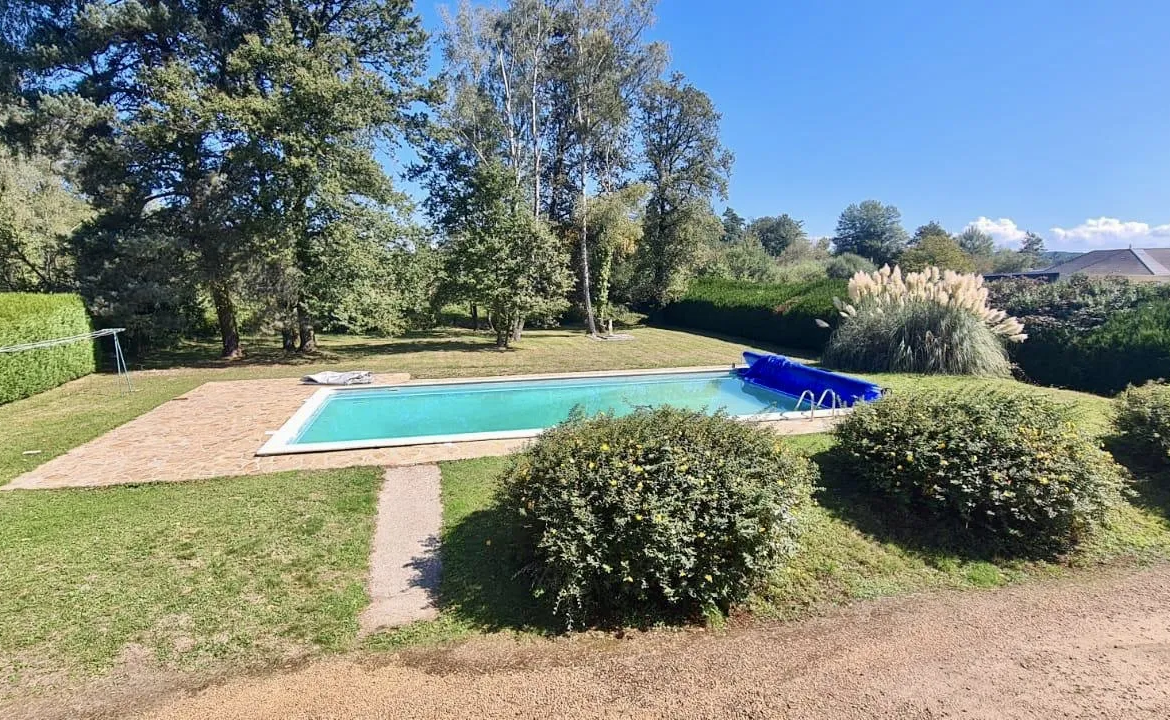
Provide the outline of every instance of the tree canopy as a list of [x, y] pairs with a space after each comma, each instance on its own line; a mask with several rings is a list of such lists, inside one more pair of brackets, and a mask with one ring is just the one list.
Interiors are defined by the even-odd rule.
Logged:
[[[86, 110], [71, 118], [85, 151], [80, 154], [80, 186], [93, 201], [103, 225], [151, 235], [152, 243], [136, 243], [187, 265], [180, 271], [198, 279], [215, 308], [226, 357], [240, 353], [238, 306], [254, 272], [264, 267], [282, 274], [302, 332], [311, 332], [313, 308], [307, 284], [317, 252], [310, 246], [329, 239], [325, 227], [361, 214], [364, 209], [401, 204], [374, 155], [377, 143], [412, 124], [411, 105], [424, 96], [418, 81], [423, 71], [425, 36], [408, 0], [297, 0], [285, 3], [163, 0], [147, 5], [86, 0], [67, 4], [16, 0], [27, 21], [6, 41], [6, 54], [17, 58], [23, 70], [18, 85], [40, 124], [53, 121], [54, 100], [80, 98]], [[132, 273], [124, 278], [126, 285], [146, 281]], [[100, 240], [102, 233], [88, 233], [81, 237]]]
[[733, 156], [720, 144], [718, 128], [720, 117], [709, 97], [676, 73], [667, 81], [655, 81], [649, 86], [640, 103], [638, 126], [642, 134], [647, 170], [642, 178], [651, 188], [639, 265], [643, 287], [642, 297], [654, 304], [661, 305], [683, 292], [698, 244], [721, 235], [722, 225], [711, 209], [710, 200], [713, 195], [725, 197]]
[[956, 241], [948, 236], [935, 234], [929, 234], [904, 251], [899, 259], [899, 264], [904, 271], [920, 271], [930, 266], [966, 273], [975, 271], [975, 262], [959, 246]]
[[897, 207], [874, 200], [866, 200], [859, 204], [852, 204], [843, 211], [838, 221], [833, 243], [835, 254], [852, 253], [866, 258], [878, 265], [895, 262], [907, 244], [907, 235], [901, 224], [901, 214]]
[[773, 256], [779, 256], [791, 247], [808, 243], [807, 234], [803, 227], [803, 222], [792, 218], [787, 213], [777, 216], [766, 216], [755, 219], [748, 225], [748, 230], [757, 237], [765, 249]]

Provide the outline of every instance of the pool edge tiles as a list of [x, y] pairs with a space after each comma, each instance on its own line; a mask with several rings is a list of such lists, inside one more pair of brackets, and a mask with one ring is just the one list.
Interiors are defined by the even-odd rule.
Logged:
[[[547, 428], [518, 429], [391, 437], [369, 438], [305, 443], [298, 440], [331, 399], [340, 394], [359, 393], [382, 390], [494, 384], [499, 383], [522, 383], [542, 381], [634, 378], [650, 376], [685, 379], [689, 376], [730, 373], [743, 365], [730, 365], [684, 368], [602, 371], [527, 375], [495, 376], [479, 378], [418, 379], [399, 384], [328, 387], [320, 389], [307, 399], [287, 421], [256, 451], [256, 456], [264, 456], [399, 447], [421, 445], [449, 444], [490, 440], [524, 439], [537, 436]], [[762, 422], [827, 417], [830, 412], [819, 411], [758, 413], [732, 416], [738, 419]]]

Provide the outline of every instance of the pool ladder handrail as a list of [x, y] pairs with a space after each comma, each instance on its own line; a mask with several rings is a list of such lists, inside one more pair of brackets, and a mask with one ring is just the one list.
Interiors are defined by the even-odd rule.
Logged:
[[809, 389], [802, 392], [792, 412], [799, 412], [799, 408], [803, 403], [806, 396], [809, 398], [810, 407], [809, 414], [809, 419], [812, 420], [817, 409], [824, 409], [826, 396], [828, 396], [831, 403], [829, 408], [831, 416], [836, 416], [842, 407], [839, 396], [832, 389], [827, 389], [823, 391], [819, 399], [813, 399], [816, 397], [814, 391]]
[[806, 389], [799, 397], [797, 402], [793, 408], [792, 412], [799, 412], [800, 407], [807, 395], [810, 405], [810, 411], [814, 409], [813, 404], [815, 398], [815, 394], [812, 390]]

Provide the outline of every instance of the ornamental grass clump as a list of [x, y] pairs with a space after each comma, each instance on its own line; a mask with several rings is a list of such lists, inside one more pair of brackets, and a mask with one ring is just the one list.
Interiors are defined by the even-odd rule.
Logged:
[[1138, 387], [1129, 387], [1117, 397], [1114, 403], [1113, 426], [1120, 435], [1147, 458], [1157, 463], [1170, 465], [1170, 384], [1152, 381]]
[[842, 320], [827, 345], [822, 361], [829, 366], [853, 371], [894, 372], [1005, 376], [1011, 371], [1003, 340], [1020, 343], [1027, 337], [1019, 320], [987, 305], [988, 292], [980, 276], [939, 270], [933, 267], [903, 275], [901, 269], [885, 267], [873, 273], [858, 272], [848, 285], [849, 302], [833, 298]]
[[554, 614], [569, 627], [602, 623], [693, 619], [712, 612], [726, 612], [784, 564], [796, 546], [799, 524], [793, 510], [807, 500], [818, 473], [813, 463], [783, 446], [772, 432], [721, 416], [661, 407], [622, 417], [575, 418], [543, 434], [505, 473], [498, 502], [521, 528], [521, 551], [537, 597], [548, 601]]
[[1111, 457], [1073, 424], [1069, 408], [1039, 394], [978, 389], [963, 391], [905, 393], [858, 407], [835, 429], [840, 448], [849, 458], [849, 467], [862, 478], [866, 487], [892, 502], [910, 529], [939, 539], [956, 549], [978, 554], [1047, 556], [1069, 549], [1106, 518], [1107, 511], [1122, 498], [1123, 474]]

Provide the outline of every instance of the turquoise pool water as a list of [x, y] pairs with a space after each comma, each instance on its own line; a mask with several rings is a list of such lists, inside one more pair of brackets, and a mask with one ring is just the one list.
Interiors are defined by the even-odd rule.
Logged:
[[409, 386], [345, 390], [332, 393], [292, 436], [289, 445], [302, 445], [547, 429], [564, 420], [578, 407], [589, 415], [608, 411], [623, 416], [640, 407], [667, 405], [710, 412], [722, 410], [735, 417], [793, 410], [797, 398], [745, 382], [731, 371], [671, 374]]

